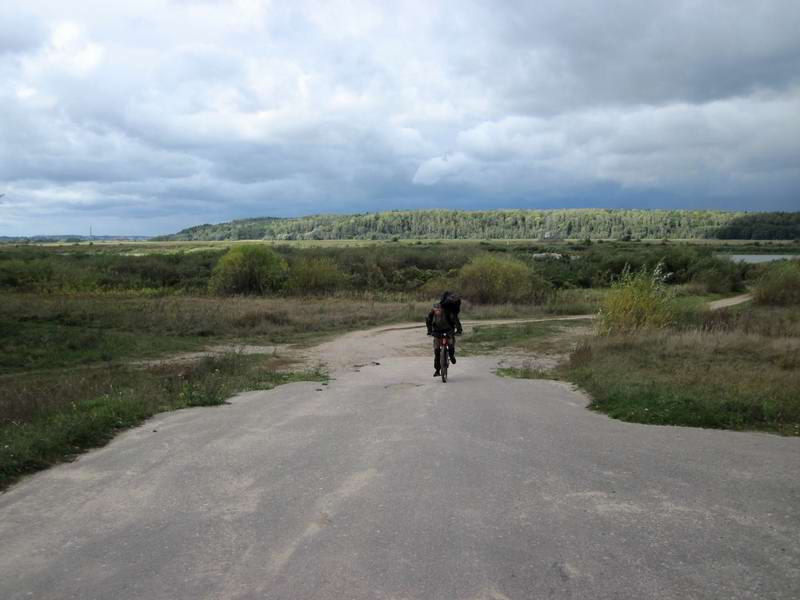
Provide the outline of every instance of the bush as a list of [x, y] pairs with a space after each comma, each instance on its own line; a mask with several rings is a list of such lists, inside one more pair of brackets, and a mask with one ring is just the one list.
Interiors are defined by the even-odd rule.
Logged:
[[37, 290], [45, 286], [53, 278], [53, 268], [49, 261], [45, 258], [25, 261], [18, 259], [6, 260], [0, 263], [0, 288], [15, 288], [27, 291]]
[[728, 293], [742, 290], [747, 269], [747, 265], [743, 263], [738, 264], [730, 260], [714, 257], [708, 257], [699, 261], [690, 269], [692, 273], [691, 278], [692, 283], [699, 284], [706, 293]]
[[343, 286], [346, 280], [345, 276], [334, 261], [329, 258], [299, 258], [292, 263], [286, 286], [287, 291], [294, 294], [321, 294], [330, 293]]
[[285, 280], [287, 269], [287, 262], [270, 248], [254, 245], [244, 245], [232, 248], [219, 260], [213, 271], [209, 286], [211, 292], [219, 294], [262, 294], [279, 290]]
[[787, 260], [771, 265], [758, 280], [755, 287], [754, 298], [757, 303], [769, 305], [792, 306], [800, 305], [800, 260]]
[[465, 297], [474, 302], [482, 304], [511, 302], [528, 303], [538, 300], [543, 301], [545, 292], [549, 289], [549, 285], [544, 279], [533, 273], [525, 263], [513, 258], [487, 254], [473, 258], [470, 262], [461, 268], [460, 274], [461, 288]]
[[416, 296], [421, 299], [426, 299], [432, 297], [439, 297], [446, 290], [454, 290], [459, 288], [460, 284], [457, 273], [446, 276], [437, 276], [430, 279], [416, 290]]
[[673, 291], [668, 289], [664, 281], [663, 265], [659, 263], [651, 272], [645, 267], [634, 273], [628, 268], [624, 269], [620, 278], [613, 284], [600, 310], [598, 321], [599, 331], [604, 334], [635, 331], [641, 329], [666, 327], [674, 321], [676, 311]]

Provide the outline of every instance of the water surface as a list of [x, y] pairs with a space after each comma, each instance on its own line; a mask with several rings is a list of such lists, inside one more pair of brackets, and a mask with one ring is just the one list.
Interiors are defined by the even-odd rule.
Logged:
[[787, 259], [800, 259], [800, 255], [778, 254], [720, 254], [719, 256], [728, 258], [736, 262], [754, 263], [761, 263]]

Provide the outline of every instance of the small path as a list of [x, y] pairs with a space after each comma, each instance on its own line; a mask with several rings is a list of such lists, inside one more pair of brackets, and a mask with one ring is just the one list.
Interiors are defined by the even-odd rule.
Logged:
[[741, 304], [753, 300], [753, 295], [749, 293], [745, 293], [737, 296], [714, 301], [708, 303], [708, 308], [711, 310], [717, 310]]
[[[333, 373], [348, 371], [372, 364], [380, 356], [428, 357], [432, 342], [424, 333], [425, 325], [417, 323], [404, 323], [348, 333], [312, 348], [302, 350], [304, 362], [309, 366], [324, 366]], [[461, 323], [467, 333], [477, 326], [503, 325], [558, 321], [591, 320], [595, 315], [575, 315], [538, 318], [474, 320], [465, 320]]]

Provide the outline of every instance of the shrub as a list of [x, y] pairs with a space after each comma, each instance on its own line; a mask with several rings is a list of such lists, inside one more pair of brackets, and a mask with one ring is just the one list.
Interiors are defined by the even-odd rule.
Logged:
[[697, 262], [691, 269], [692, 273], [691, 278], [692, 282], [701, 286], [707, 293], [727, 293], [742, 290], [747, 265], [736, 263], [730, 260], [713, 257], [708, 257]]
[[232, 248], [219, 260], [213, 271], [209, 285], [211, 292], [219, 294], [262, 294], [280, 289], [286, 277], [287, 267], [286, 261], [270, 248], [256, 245], [244, 245]]
[[760, 304], [785, 306], [800, 305], [800, 260], [787, 260], [771, 265], [758, 280], [755, 287], [754, 298], [756, 302]]
[[323, 294], [332, 292], [344, 285], [345, 281], [345, 276], [334, 261], [329, 258], [299, 258], [292, 263], [286, 286], [287, 291], [294, 294]]
[[417, 289], [416, 297], [423, 299], [427, 299], [431, 297], [439, 298], [445, 290], [454, 290], [459, 289], [460, 284], [457, 272], [454, 274], [449, 274], [446, 276], [437, 276], [430, 279], [424, 284]]
[[0, 288], [16, 288], [28, 291], [36, 290], [46, 286], [48, 282], [53, 276], [53, 269], [51, 263], [45, 258], [25, 261], [17, 259], [7, 260], [0, 263]]
[[513, 302], [526, 303], [533, 302], [543, 294], [543, 289], [549, 289], [549, 284], [542, 278], [533, 274], [530, 268], [522, 261], [508, 257], [487, 254], [476, 257], [461, 268], [460, 274], [461, 288], [465, 297], [476, 303], [494, 303]]
[[651, 271], [644, 267], [635, 273], [626, 267], [618, 280], [614, 282], [600, 310], [598, 322], [599, 332], [606, 334], [620, 332], [628, 332], [646, 328], [662, 328], [672, 323], [676, 313], [673, 291], [667, 288], [663, 271], [663, 265], [660, 263]]

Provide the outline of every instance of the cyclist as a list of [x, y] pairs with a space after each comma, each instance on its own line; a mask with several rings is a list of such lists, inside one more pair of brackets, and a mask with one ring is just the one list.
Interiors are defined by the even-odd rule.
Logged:
[[[428, 334], [434, 337], [433, 347], [434, 353], [434, 366], [435, 368], [434, 377], [439, 377], [441, 368], [440, 359], [440, 352], [441, 336], [445, 334], [450, 334], [449, 354], [451, 363], [456, 364], [455, 349], [455, 339], [453, 333], [462, 334], [462, 326], [457, 313], [445, 309], [442, 303], [436, 303], [429, 313], [426, 319], [426, 323]], [[443, 298], [448, 294], [446, 293]]]

